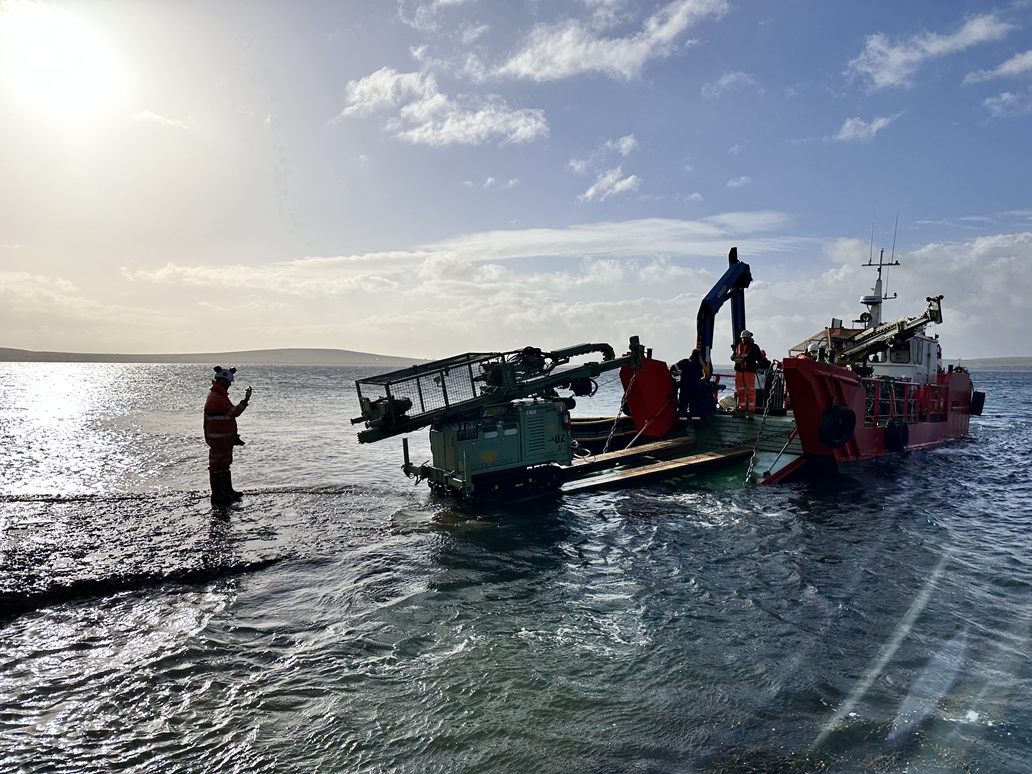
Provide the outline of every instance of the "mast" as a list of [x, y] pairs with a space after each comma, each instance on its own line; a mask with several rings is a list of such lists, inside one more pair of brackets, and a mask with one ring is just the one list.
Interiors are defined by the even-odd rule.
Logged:
[[864, 266], [877, 268], [877, 278], [871, 295], [862, 296], [860, 302], [869, 308], [869, 319], [865, 321], [869, 328], [877, 327], [882, 321], [882, 315], [881, 306], [883, 301], [896, 298], [895, 292], [892, 296], [883, 295], [883, 286], [882, 269], [891, 266], [900, 266], [897, 260], [884, 261], [884, 247], [880, 251], [878, 264], [874, 264], [871, 258]]

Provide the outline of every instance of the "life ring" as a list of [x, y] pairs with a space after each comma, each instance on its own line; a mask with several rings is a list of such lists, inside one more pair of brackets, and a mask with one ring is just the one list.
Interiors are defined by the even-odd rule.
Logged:
[[909, 426], [903, 419], [897, 419], [890, 422], [885, 429], [885, 442], [886, 448], [889, 452], [898, 453], [903, 453], [907, 451], [909, 446]]
[[818, 431], [818, 436], [821, 443], [830, 448], [835, 449], [843, 447], [853, 435], [856, 424], [856, 416], [853, 410], [845, 406], [833, 406], [823, 416]]

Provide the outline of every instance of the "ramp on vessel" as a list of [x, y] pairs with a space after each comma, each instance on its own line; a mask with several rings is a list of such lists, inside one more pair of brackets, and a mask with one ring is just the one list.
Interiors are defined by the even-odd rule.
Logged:
[[751, 457], [752, 449], [747, 447], [735, 447], [683, 455], [696, 444], [692, 438], [682, 438], [651, 443], [638, 448], [626, 449], [579, 460], [563, 472], [566, 480], [560, 490], [566, 494], [619, 488], [652, 480], [661, 480], [707, 472], [739, 463]]

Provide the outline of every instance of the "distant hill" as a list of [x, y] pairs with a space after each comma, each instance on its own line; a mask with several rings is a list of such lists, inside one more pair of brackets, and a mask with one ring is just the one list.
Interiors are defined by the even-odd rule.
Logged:
[[987, 358], [952, 360], [947, 361], [949, 364], [962, 366], [970, 371], [1023, 371], [1032, 372], [1032, 357], [1008, 357], [1004, 358]]
[[97, 362], [120, 363], [193, 363], [230, 366], [245, 365], [325, 365], [348, 366], [394, 366], [401, 367], [426, 362], [425, 360], [337, 349], [291, 348], [208, 353], [164, 354], [106, 354], [33, 351], [0, 347], [0, 362]]

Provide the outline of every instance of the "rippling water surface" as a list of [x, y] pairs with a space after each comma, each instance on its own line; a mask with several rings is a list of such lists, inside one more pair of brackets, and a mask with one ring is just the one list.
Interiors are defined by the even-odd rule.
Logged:
[[[974, 374], [989, 400], [968, 441], [861, 468], [832, 481], [777, 488], [743, 488], [744, 466], [705, 478], [476, 512], [434, 498], [400, 473], [400, 440], [361, 446], [355, 440], [354, 368], [243, 367], [237, 379], [256, 388], [252, 406], [239, 420], [247, 446], [238, 451], [233, 480], [247, 495], [225, 521], [213, 518], [207, 501], [206, 450], [199, 436], [206, 366], [0, 363], [0, 770], [23, 772], [165, 771], [248, 772], [338, 771], [455, 772], [1027, 771], [1032, 747], [1032, 553], [1029, 460], [1032, 414], [1029, 374]], [[429, 456], [425, 436], [413, 435], [413, 457]]]

